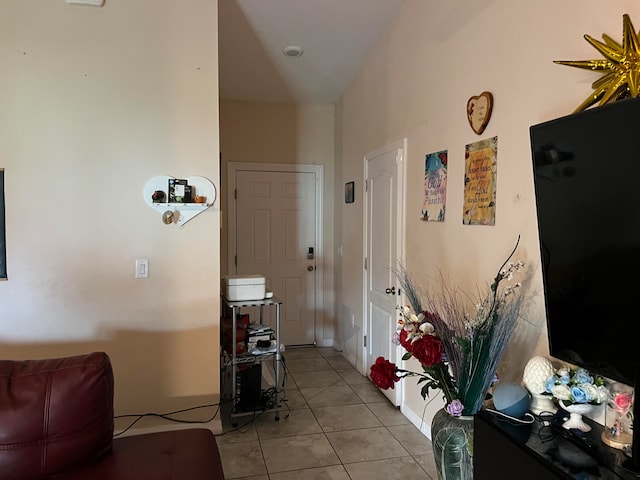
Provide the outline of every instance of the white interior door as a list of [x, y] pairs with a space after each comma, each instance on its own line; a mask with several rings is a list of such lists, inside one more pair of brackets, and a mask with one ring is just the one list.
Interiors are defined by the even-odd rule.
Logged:
[[[286, 345], [303, 345], [315, 343], [315, 338], [319, 250], [317, 195], [317, 175], [313, 172], [287, 171], [272, 171], [248, 168], [236, 168], [229, 188], [235, 188], [235, 215], [228, 228], [234, 231], [229, 243], [229, 251], [234, 261], [228, 270], [238, 275], [249, 274], [263, 274], [267, 280], [267, 289], [282, 300], [280, 339]], [[271, 325], [275, 323], [272, 312], [265, 308], [263, 322]], [[252, 322], [258, 322], [259, 311], [249, 314]]]
[[[375, 151], [365, 156], [365, 177], [366, 181], [365, 224], [364, 240], [366, 260], [365, 279], [365, 357], [367, 367], [372, 365], [378, 356], [382, 356], [397, 364], [400, 364], [399, 349], [392, 342], [392, 337], [396, 330], [398, 314], [395, 308], [398, 304], [399, 286], [394, 272], [398, 263], [402, 258], [403, 236], [403, 177], [405, 142], [402, 141]], [[395, 406], [400, 404], [401, 381], [392, 389], [383, 391]]]

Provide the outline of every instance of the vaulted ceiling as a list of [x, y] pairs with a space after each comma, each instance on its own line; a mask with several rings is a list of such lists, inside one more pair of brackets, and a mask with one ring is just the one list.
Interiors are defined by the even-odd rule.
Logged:
[[[228, 99], [326, 104], [335, 104], [370, 50], [386, 29], [404, 0], [219, 0], [219, 68], [220, 98]], [[284, 48], [293, 46], [302, 48], [302, 56], [294, 57], [283, 53]]]

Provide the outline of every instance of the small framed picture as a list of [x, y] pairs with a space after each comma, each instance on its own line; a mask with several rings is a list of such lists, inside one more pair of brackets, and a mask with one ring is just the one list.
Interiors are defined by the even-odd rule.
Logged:
[[353, 203], [354, 201], [354, 182], [352, 181], [345, 184], [345, 203]]

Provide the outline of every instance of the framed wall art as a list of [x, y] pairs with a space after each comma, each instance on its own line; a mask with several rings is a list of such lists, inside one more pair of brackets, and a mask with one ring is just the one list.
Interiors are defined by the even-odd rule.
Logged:
[[441, 151], [432, 153], [425, 155], [424, 192], [424, 196], [423, 205], [421, 213], [421, 221], [428, 221], [443, 222], [445, 215], [448, 154], [446, 149]]
[[463, 215], [463, 225], [495, 225], [496, 189], [497, 163], [497, 136], [466, 145], [465, 150], [464, 204]]
[[354, 203], [354, 183], [352, 180], [351, 182], [347, 182], [345, 185], [345, 203]]

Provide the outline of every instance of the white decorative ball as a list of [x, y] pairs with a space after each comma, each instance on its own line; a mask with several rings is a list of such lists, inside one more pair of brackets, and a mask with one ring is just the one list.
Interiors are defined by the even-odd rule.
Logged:
[[554, 374], [554, 368], [551, 362], [548, 358], [540, 356], [533, 356], [525, 366], [523, 377], [523, 382], [531, 394], [540, 394], [545, 392], [545, 381]]

